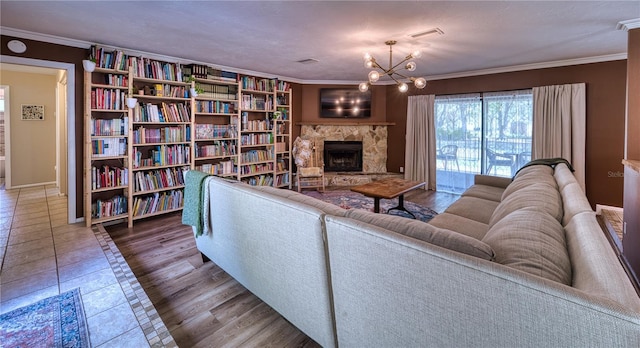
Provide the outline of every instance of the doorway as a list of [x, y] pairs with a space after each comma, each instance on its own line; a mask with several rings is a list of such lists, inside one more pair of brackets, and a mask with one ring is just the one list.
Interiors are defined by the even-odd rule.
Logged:
[[[1, 55], [0, 58], [3, 64], [16, 64], [37, 69], [41, 68], [54, 69], [62, 72], [57, 74], [58, 92], [55, 99], [63, 99], [58, 105], [64, 105], [64, 107], [55, 107], [55, 114], [66, 114], [70, 117], [65, 117], [63, 124], [56, 124], [55, 126], [58, 131], [58, 137], [56, 141], [56, 147], [60, 146], [55, 153], [56, 159], [55, 169], [57, 173], [66, 173], [66, 178], [62, 174], [53, 181], [58, 181], [58, 186], [66, 186], [68, 199], [67, 214], [68, 223], [75, 223], [81, 221], [77, 216], [76, 212], [77, 200], [76, 202], [75, 135], [75, 65], [70, 63], [65, 63], [18, 57]], [[5, 155], [7, 153], [11, 142], [8, 123], [5, 123], [6, 130], [5, 137]], [[10, 181], [10, 174], [5, 170], [6, 181]], [[10, 158], [8, 158], [7, 166], [11, 165]]]

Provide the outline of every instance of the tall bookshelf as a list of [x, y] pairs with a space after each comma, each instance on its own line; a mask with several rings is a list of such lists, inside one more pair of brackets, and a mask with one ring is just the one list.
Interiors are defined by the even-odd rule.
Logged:
[[275, 80], [242, 75], [240, 79], [241, 116], [240, 145], [240, 151], [238, 165], [239, 179], [243, 182], [256, 186], [274, 186], [275, 154], [275, 141], [274, 141], [272, 116], [275, 109]]
[[194, 169], [210, 174], [235, 179], [239, 178], [237, 168], [239, 149], [238, 135], [239, 123], [238, 93], [239, 89], [237, 80], [193, 78], [191, 87], [199, 90], [192, 104], [192, 111], [194, 123], [192, 138], [194, 139], [193, 153], [194, 163]]
[[85, 220], [87, 226], [98, 223], [129, 218], [129, 166], [130, 162], [129, 151], [129, 112], [124, 101], [129, 89], [130, 80], [128, 71], [105, 68], [98, 68], [92, 73], [86, 71], [84, 75], [85, 83], [85, 131], [84, 172]]
[[192, 131], [191, 100], [189, 96], [190, 84], [183, 82], [179, 65], [138, 59], [130, 66], [131, 88], [139, 92], [135, 96], [138, 100], [137, 104], [131, 111], [131, 121], [129, 153], [131, 153], [130, 181], [131, 185], [129, 204], [130, 218], [129, 227], [135, 220], [181, 210], [184, 202], [184, 173], [190, 169], [192, 164]]
[[275, 102], [276, 116], [274, 120], [275, 158], [275, 175], [274, 186], [279, 187], [285, 187], [291, 189], [292, 185], [292, 176], [291, 172], [292, 164], [292, 155], [291, 151], [292, 141], [291, 136], [292, 132], [291, 109], [291, 89], [289, 83], [282, 81], [276, 81]]
[[[229, 73], [225, 76], [206, 74], [183, 76], [181, 65], [127, 55], [120, 51], [109, 51], [99, 48], [92, 48], [92, 56], [97, 58], [97, 68], [92, 72], [85, 72], [85, 151], [84, 172], [85, 218], [87, 226], [104, 222], [125, 220], [131, 228], [135, 220], [181, 210], [183, 206], [184, 186], [184, 173], [189, 170], [197, 170], [254, 185], [266, 185], [291, 189], [291, 131], [291, 91], [288, 82]], [[138, 100], [133, 107], [127, 107], [127, 97], [134, 97]]]

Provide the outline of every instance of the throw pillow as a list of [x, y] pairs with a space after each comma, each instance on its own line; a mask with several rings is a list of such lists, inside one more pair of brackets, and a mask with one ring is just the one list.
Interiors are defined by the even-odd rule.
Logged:
[[511, 213], [490, 228], [482, 241], [488, 244], [495, 252], [495, 260], [499, 263], [541, 277], [568, 285], [572, 283], [572, 275], [571, 264], [566, 244], [566, 239], [564, 229], [558, 221], [547, 213], [532, 209], [521, 209]]
[[516, 193], [509, 195], [501, 201], [494, 211], [489, 222], [490, 228], [503, 218], [512, 212], [525, 208], [530, 208], [545, 212], [551, 215], [558, 221], [562, 221], [563, 212], [562, 199], [558, 190], [544, 183], [536, 183], [520, 189]]

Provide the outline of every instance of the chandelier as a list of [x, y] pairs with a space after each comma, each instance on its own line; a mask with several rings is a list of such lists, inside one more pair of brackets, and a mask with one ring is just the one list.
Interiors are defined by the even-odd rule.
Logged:
[[389, 40], [384, 43], [389, 46], [389, 67], [385, 69], [378, 63], [374, 57], [367, 53], [364, 56], [365, 67], [374, 69], [369, 72], [367, 82], [363, 82], [359, 84], [359, 90], [363, 92], [367, 91], [370, 85], [378, 81], [381, 76], [387, 75], [394, 81], [395, 81], [400, 91], [405, 93], [408, 89], [408, 84], [402, 80], [407, 80], [414, 84], [416, 88], [423, 89], [426, 85], [426, 79], [422, 77], [415, 78], [406, 76], [397, 71], [403, 71], [401, 70], [413, 71], [417, 68], [416, 63], [410, 60], [414, 58], [418, 58], [422, 55], [420, 51], [416, 51], [410, 54], [397, 64], [393, 65], [392, 58], [392, 48], [397, 42], [394, 40]]

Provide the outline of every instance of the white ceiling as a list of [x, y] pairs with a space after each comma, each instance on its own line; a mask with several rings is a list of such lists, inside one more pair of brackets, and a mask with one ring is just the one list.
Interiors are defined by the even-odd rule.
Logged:
[[[394, 50], [394, 63], [417, 48], [423, 52], [422, 58], [416, 60], [418, 68], [411, 76], [439, 77], [499, 68], [571, 60], [580, 61], [622, 59], [627, 50], [627, 32], [615, 29], [618, 22], [640, 18], [640, 1], [263, 1], [19, 1], [1, 0], [0, 5], [0, 23], [4, 33], [38, 33], [81, 41], [76, 44], [95, 43], [174, 57], [238, 70], [253, 71], [301, 82], [350, 81], [365, 80], [368, 71], [363, 65], [362, 54], [369, 51], [385, 67], [388, 62], [388, 48], [383, 42], [390, 39], [399, 41]], [[428, 35], [414, 40], [408, 35], [439, 27], [445, 35]], [[308, 58], [318, 59], [318, 63], [304, 64], [296, 62]]]

